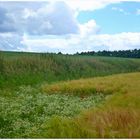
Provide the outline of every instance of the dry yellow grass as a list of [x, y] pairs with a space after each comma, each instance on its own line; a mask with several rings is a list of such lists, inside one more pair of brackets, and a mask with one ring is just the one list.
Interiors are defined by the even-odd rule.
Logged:
[[78, 118], [74, 119], [75, 123], [78, 123], [80, 129], [84, 129], [88, 134], [86, 137], [115, 138], [140, 138], [140, 73], [132, 73], [130, 74], [119, 74], [117, 75], [98, 78], [84, 79], [70, 81], [66, 82], [62, 82], [57, 84], [50, 85], [46, 85], [42, 86], [43, 91], [47, 93], [75, 94], [86, 95], [97, 93], [111, 94], [104, 104], [99, 108], [97, 108], [91, 109], [86, 112], [83, 112]]
[[59, 93], [68, 94], [66, 93], [73, 94], [82, 94], [82, 93], [86, 94], [90, 94], [102, 92], [102, 93], [107, 94], [119, 92], [120, 93], [126, 93], [135, 92], [132, 94], [136, 94], [139, 93], [140, 89], [140, 73], [133, 73], [129, 74], [119, 74], [112, 76], [101, 77], [97, 78], [93, 78], [85, 79], [75, 80], [64, 82], [62, 82], [50, 85], [43, 85], [42, 88], [43, 91], [49, 94], [52, 93]]
[[88, 135], [92, 137], [109, 138], [140, 138], [140, 110], [129, 109], [117, 108], [114, 107], [110, 108], [109, 110], [109, 108], [101, 110], [102, 109], [95, 110], [91, 110], [83, 114], [77, 119], [75, 119], [75, 122], [78, 122], [80, 126], [84, 128], [90, 134]]

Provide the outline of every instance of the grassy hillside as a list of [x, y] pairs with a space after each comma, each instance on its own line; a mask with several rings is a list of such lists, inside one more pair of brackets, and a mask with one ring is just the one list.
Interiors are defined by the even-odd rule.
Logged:
[[44, 82], [52, 83], [52, 82], [68, 80], [82, 78], [101, 76], [102, 76], [119, 73], [132, 72], [140, 71], [140, 59], [135, 59], [113, 58], [103, 57], [81, 56], [60, 55], [52, 54], [42, 54], [28, 53], [0, 52], [0, 88], [17, 88], [18, 86], [25, 85], [35, 85]]
[[139, 138], [140, 136], [140, 73], [133, 73], [129, 74], [119, 74], [111, 76], [96, 78], [74, 80], [66, 82], [62, 82], [49, 85], [47, 84], [42, 84], [42, 86], [37, 88], [33, 88], [29, 86], [25, 86], [20, 88], [19, 90], [10, 92], [11, 91], [0, 90], [0, 137], [3, 138], [105, 138]]
[[[133, 73], [131, 74], [122, 74], [111, 76], [106, 77], [89, 79], [83, 80], [83, 79], [60, 83], [48, 86], [49, 85], [45, 85], [41, 88], [47, 93], [64, 94], [68, 93], [74, 95], [79, 94], [85, 97], [90, 94], [95, 94], [102, 93], [105, 95], [110, 94], [110, 95], [103, 105], [97, 108], [91, 109], [83, 113], [78, 117], [72, 120], [64, 120], [59, 118], [58, 120], [54, 119], [51, 123], [51, 128], [46, 127], [46, 132], [44, 129], [41, 135], [38, 136], [67, 137], [81, 137], [88, 138], [92, 137], [109, 138], [140, 138], [140, 73]], [[58, 132], [57, 132], [55, 125], [59, 125]], [[55, 132], [52, 134], [51, 136], [51, 132]], [[47, 132], [47, 128], [48, 128], [48, 132]]]
[[[0, 138], [94, 138], [101, 138], [105, 137], [114, 138], [119, 137], [124, 138], [135, 138], [140, 137], [140, 59], [115, 58], [86, 56], [77, 56], [65, 55], [28, 53], [0, 52]], [[137, 72], [135, 73], [129, 73], [131, 72]]]

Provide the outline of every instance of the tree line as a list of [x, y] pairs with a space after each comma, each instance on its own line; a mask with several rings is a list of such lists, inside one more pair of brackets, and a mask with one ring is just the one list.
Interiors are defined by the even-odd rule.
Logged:
[[103, 56], [118, 57], [133, 58], [140, 58], [140, 49], [136, 49], [132, 50], [126, 50], [112, 51], [107, 51], [105, 50], [96, 52], [94, 51], [90, 51], [86, 52], [76, 53], [78, 55], [82, 55], [97, 56]]

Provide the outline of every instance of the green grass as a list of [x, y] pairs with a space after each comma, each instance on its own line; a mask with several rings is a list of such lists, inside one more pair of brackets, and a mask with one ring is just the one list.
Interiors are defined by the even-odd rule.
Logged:
[[[81, 56], [62, 55], [50, 54], [22, 53], [0, 52], [0, 138], [106, 138], [140, 138], [140, 59], [115, 58], [103, 57]], [[136, 73], [129, 73], [134, 72]]]
[[15, 90], [18, 86], [25, 85], [31, 85], [33, 86], [37, 84], [42, 84], [42, 82], [52, 83], [55, 82], [69, 80], [83, 78], [102, 76], [114, 74], [119, 73], [133, 72], [140, 71], [140, 59], [136, 59], [116, 58], [101, 57], [83, 56], [59, 55], [53, 54], [46, 54], [28, 53], [24, 53], [4, 52], [0, 52], [0, 87], [1, 89], [10, 88], [15, 88]]
[[132, 73], [130, 74], [119, 74], [112, 76], [84, 79], [75, 80], [48, 85], [44, 84], [40, 87], [33, 88], [29, 86], [21, 87], [15, 91], [11, 93], [11, 91], [0, 91], [0, 137], [3, 138], [139, 138], [140, 136], [140, 85], [140, 73]]

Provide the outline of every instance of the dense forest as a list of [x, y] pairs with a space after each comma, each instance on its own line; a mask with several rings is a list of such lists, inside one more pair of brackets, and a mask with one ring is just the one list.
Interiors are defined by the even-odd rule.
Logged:
[[91, 51], [85, 52], [77, 53], [77, 55], [88, 55], [99, 56], [103, 56], [118, 57], [133, 58], [140, 58], [140, 49], [136, 49], [132, 50], [126, 50], [112, 51], [106, 51], [106, 50], [95, 52], [96, 51]]

